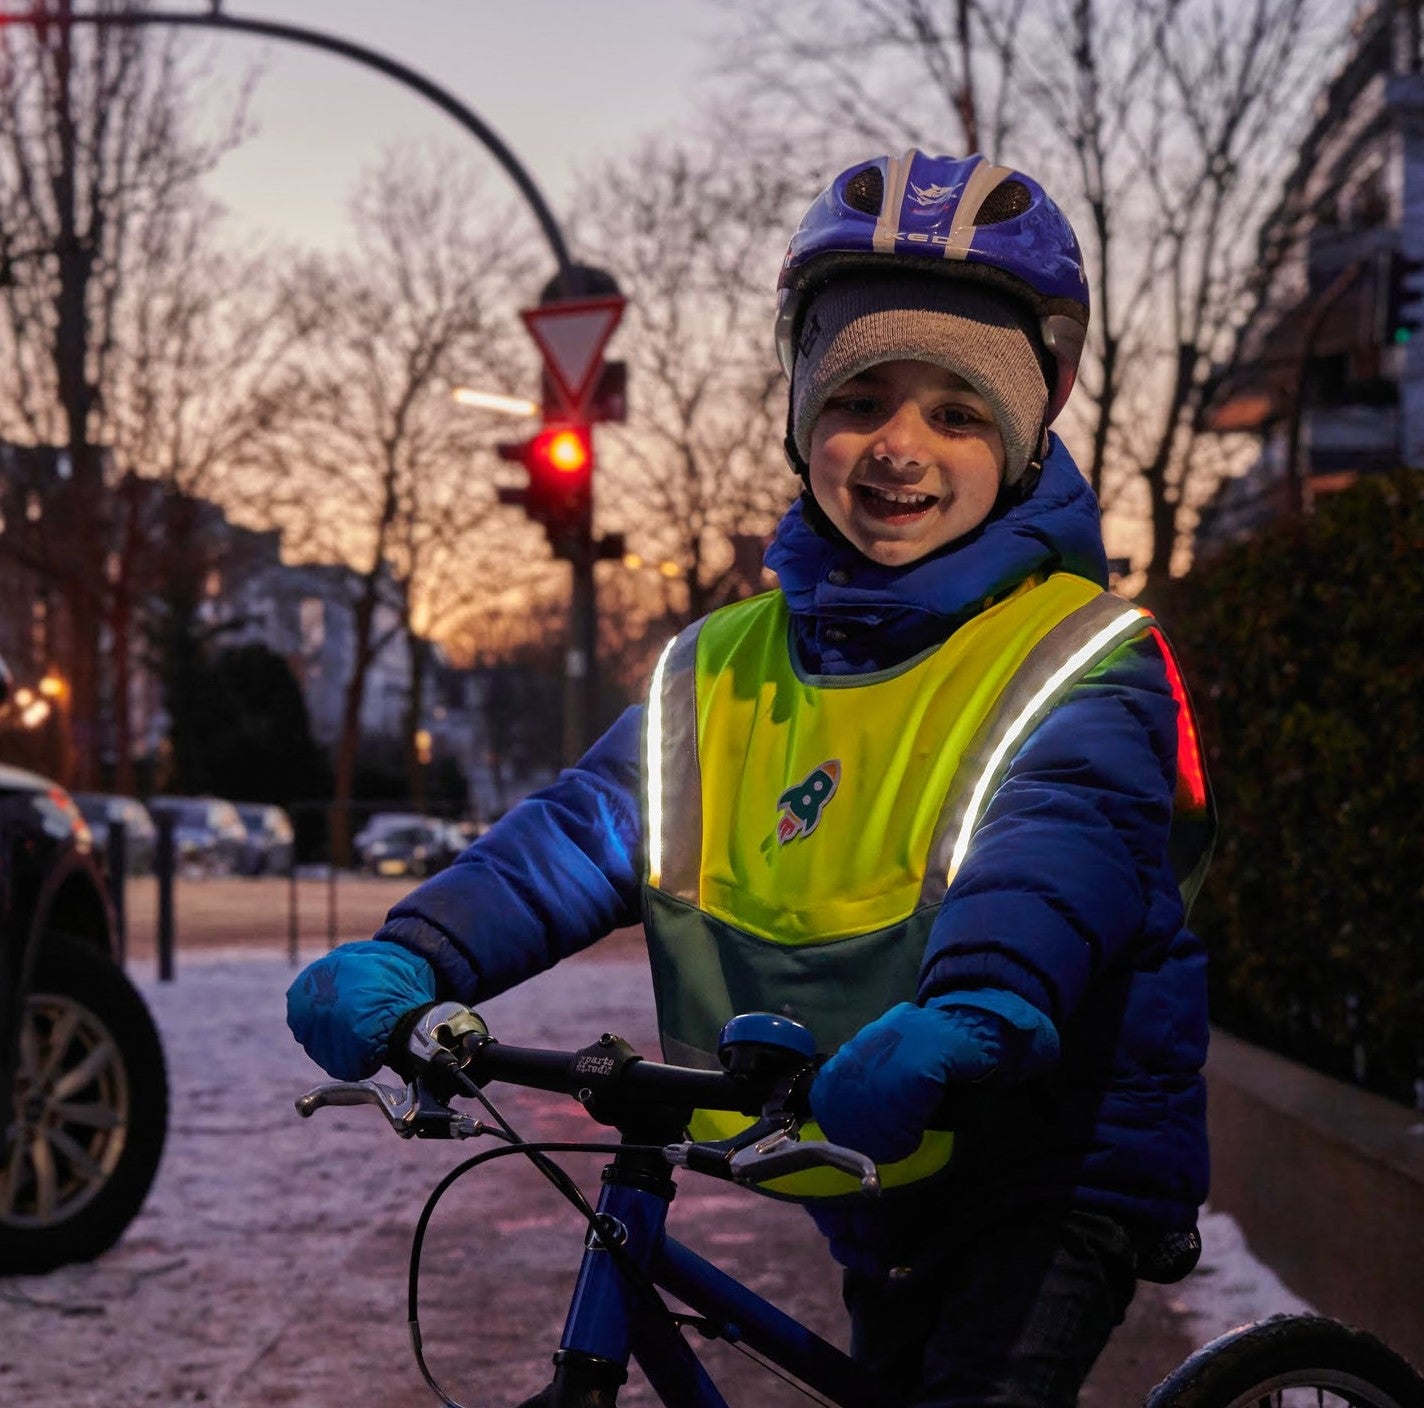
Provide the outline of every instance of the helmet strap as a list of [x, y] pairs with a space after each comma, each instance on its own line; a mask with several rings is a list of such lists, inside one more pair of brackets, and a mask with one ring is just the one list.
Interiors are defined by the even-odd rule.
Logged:
[[1040, 432], [1038, 452], [1030, 459], [1024, 471], [1013, 485], [1002, 485], [995, 509], [1006, 511], [1028, 500], [1037, 487], [1043, 473], [1043, 462], [1048, 450], [1048, 431], [1045, 423]]
[[792, 434], [788, 431], [784, 439], [783, 447], [790, 468], [800, 479], [805, 487], [809, 490], [809, 466], [802, 458]]

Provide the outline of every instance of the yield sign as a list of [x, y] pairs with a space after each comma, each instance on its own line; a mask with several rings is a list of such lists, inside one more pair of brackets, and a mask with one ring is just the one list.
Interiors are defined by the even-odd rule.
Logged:
[[559, 300], [521, 311], [521, 316], [543, 357], [551, 378], [564, 403], [564, 410], [574, 419], [581, 411], [601, 365], [603, 349], [621, 319], [627, 301], [617, 296]]

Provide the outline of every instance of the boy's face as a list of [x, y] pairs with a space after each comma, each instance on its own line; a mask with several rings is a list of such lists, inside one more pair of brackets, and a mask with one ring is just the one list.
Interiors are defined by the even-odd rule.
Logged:
[[984, 520], [998, 497], [1005, 461], [1002, 438], [989, 407], [960, 376], [934, 365], [915, 361], [893, 361], [877, 365], [842, 384], [826, 402], [813, 428], [809, 467], [811, 493], [831, 521], [867, 558], [886, 566], [908, 565], [972, 530]]

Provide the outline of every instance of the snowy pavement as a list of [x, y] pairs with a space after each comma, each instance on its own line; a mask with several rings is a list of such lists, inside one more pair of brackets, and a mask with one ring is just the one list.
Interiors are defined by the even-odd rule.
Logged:
[[[184, 957], [176, 982], [159, 984], [150, 965], [132, 966], [163, 1035], [174, 1095], [168, 1148], [148, 1204], [119, 1245], [95, 1263], [0, 1283], [0, 1404], [43, 1403], [72, 1408], [174, 1408], [188, 1404], [387, 1408], [433, 1402], [413, 1365], [405, 1324], [406, 1261], [410, 1234], [426, 1195], [444, 1172], [478, 1147], [400, 1141], [371, 1109], [327, 1109], [305, 1122], [293, 1110], [293, 1097], [323, 1078], [285, 1031], [283, 993], [294, 971], [281, 955], [235, 950]], [[557, 1337], [579, 1235], [571, 1214], [508, 1159], [456, 1185], [432, 1221], [422, 1293], [422, 1324], [431, 1364], [454, 1398], [480, 1408], [516, 1403], [541, 1385]], [[833, 1270], [805, 1220], [772, 1201], [689, 1178], [682, 1183], [674, 1211], [679, 1231], [832, 1339], [841, 1337]], [[583, 956], [481, 1007], [494, 1032], [517, 1044], [575, 1045], [615, 1029], [644, 1051], [655, 1050], [646, 964], [637, 958]], [[1172, 1333], [1194, 1345], [1250, 1318], [1304, 1307], [1252, 1258], [1229, 1217], [1207, 1214], [1203, 1266], [1185, 1282], [1157, 1293], [1141, 1313], [1172, 1317]], [[516, 1090], [500, 1103], [517, 1127], [549, 1137], [598, 1137], [571, 1102]], [[649, 1403], [645, 1388], [632, 1383], [619, 1402]], [[761, 1392], [760, 1404], [784, 1401]]]

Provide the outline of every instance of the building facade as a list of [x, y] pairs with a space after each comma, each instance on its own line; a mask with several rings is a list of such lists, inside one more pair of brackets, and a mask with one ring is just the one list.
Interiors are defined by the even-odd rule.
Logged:
[[1246, 475], [1226, 482], [1203, 512], [1197, 535], [1198, 554], [1245, 536], [1273, 517], [1366, 474], [1405, 465], [1424, 467], [1424, 54], [1421, 44], [1421, 0], [1373, 0], [1360, 7], [1346, 60], [1321, 93], [1281, 201], [1260, 234], [1260, 296], [1213, 397], [1207, 424], [1219, 433], [1251, 433], [1260, 436], [1261, 454]]
[[[356, 652], [355, 605], [363, 576], [344, 564], [283, 563], [280, 534], [236, 526], [215, 503], [177, 493], [156, 480], [130, 476], [114, 484], [107, 520], [110, 549], [107, 560], [86, 565], [103, 618], [101, 639], [105, 678], [101, 740], [110, 770], [122, 746], [139, 762], [161, 752], [170, 726], [155, 660], [163, 619], [179, 597], [201, 633], [220, 648], [258, 642], [286, 660], [303, 693], [316, 742], [329, 750], [338, 737]], [[35, 687], [47, 673], [62, 676], [76, 599], [64, 580], [74, 567], [64, 559], [66, 498], [71, 481], [63, 448], [0, 444], [0, 651], [19, 686]], [[361, 715], [362, 735], [397, 742], [406, 727], [411, 665], [401, 585], [384, 569], [373, 627], [377, 649], [366, 679]], [[489, 751], [480, 743], [484, 717], [477, 681], [451, 666], [436, 646], [421, 726], [433, 749], [453, 758], [473, 783]], [[122, 691], [128, 708], [115, 709], [117, 691]], [[122, 711], [123, 739], [114, 723]]]

